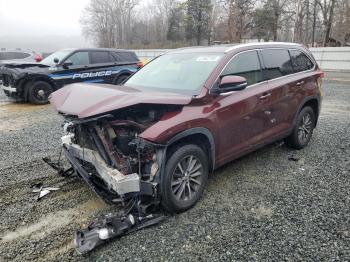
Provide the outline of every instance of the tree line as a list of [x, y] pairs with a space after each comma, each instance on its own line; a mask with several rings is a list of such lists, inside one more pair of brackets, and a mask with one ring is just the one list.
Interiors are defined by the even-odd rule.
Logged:
[[228, 43], [238, 43], [254, 41], [284, 41], [301, 43], [311, 46], [333, 46], [350, 45], [350, 0], [150, 0], [146, 2], [138, 0], [92, 0], [84, 10], [81, 17], [81, 22], [83, 33], [86, 37], [94, 41], [97, 46], [104, 47], [127, 48], [172, 48], [180, 46], [205, 45]]

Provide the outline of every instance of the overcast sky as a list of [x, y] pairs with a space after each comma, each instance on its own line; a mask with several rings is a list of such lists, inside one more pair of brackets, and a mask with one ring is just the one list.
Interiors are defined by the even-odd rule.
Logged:
[[81, 28], [79, 22], [82, 10], [89, 2], [89, 0], [0, 0], [0, 36], [8, 35], [15, 36], [21, 36], [28, 35], [32, 36], [49, 35], [64, 35], [68, 36], [81, 34]]

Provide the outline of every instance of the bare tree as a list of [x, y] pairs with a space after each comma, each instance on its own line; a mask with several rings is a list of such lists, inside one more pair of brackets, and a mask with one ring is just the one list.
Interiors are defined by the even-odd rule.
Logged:
[[264, 5], [265, 9], [269, 9], [272, 10], [273, 20], [272, 28], [273, 36], [273, 40], [277, 42], [278, 36], [278, 30], [280, 26], [281, 20], [281, 19], [288, 20], [295, 12], [288, 10], [289, 5], [294, 1], [288, 0], [266, 0]]
[[326, 46], [327, 46], [329, 42], [330, 34], [333, 18], [334, 12], [335, 0], [323, 0], [322, 2], [320, 1], [317, 2], [319, 5], [320, 6], [323, 18], [324, 32], [325, 30], [323, 45]]
[[244, 34], [247, 32], [249, 24], [251, 23], [251, 11], [253, 7], [257, 0], [227, 0], [228, 10], [228, 20], [229, 34], [229, 38], [230, 42], [240, 42]]
[[245, 37], [250, 37], [265, 40], [293, 41], [308, 44], [316, 42], [326, 45], [330, 43], [330, 37], [337, 39], [337, 45], [350, 43], [350, 0], [215, 0], [149, 0], [141, 5], [139, 0], [90, 0], [89, 4], [85, 9], [81, 18], [81, 23], [84, 35], [93, 40], [100, 47], [152, 48], [175, 47], [196, 44], [203, 44], [206, 39], [209, 46], [213, 41], [230, 42], [240, 42]]
[[84, 35], [88, 38], [93, 39], [98, 46], [105, 47], [110, 47], [125, 46], [130, 43], [130, 32], [132, 17], [132, 12], [139, 0], [91, 0], [88, 6], [84, 9], [83, 14], [80, 20]]

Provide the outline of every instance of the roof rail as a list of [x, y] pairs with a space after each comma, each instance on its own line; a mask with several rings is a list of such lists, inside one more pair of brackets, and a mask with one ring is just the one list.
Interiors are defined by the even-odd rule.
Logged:
[[249, 43], [236, 45], [229, 48], [224, 52], [229, 52], [236, 48], [240, 47], [241, 46], [251, 46], [268, 45], [283, 45], [290, 46], [292, 45], [297, 46], [301, 46], [301, 44], [288, 42], [257, 42], [253, 43]]

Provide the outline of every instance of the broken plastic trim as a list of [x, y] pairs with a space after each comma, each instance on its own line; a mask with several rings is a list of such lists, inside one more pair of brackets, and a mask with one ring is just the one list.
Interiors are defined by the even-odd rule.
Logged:
[[81, 254], [85, 254], [89, 252], [95, 248], [105, 243], [107, 240], [125, 235], [141, 229], [146, 227], [154, 225], [164, 220], [165, 218], [163, 215], [159, 214], [156, 215], [152, 214], [145, 216], [138, 217], [134, 215], [130, 214], [122, 215], [119, 213], [111, 213], [97, 219], [93, 222], [85, 229], [76, 232], [75, 243], [77, 251]]
[[[140, 191], [129, 201], [128, 205], [124, 205], [121, 212], [111, 213], [100, 217], [93, 221], [87, 228], [77, 231], [75, 235], [75, 244], [77, 252], [83, 255], [89, 252], [113, 238], [119, 237], [133, 232], [159, 223], [165, 219], [164, 214], [148, 214], [147, 211], [149, 205], [160, 204], [155, 193], [154, 184], [144, 181], [145, 186], [141, 186]], [[63, 151], [67, 157], [74, 166], [74, 168], [90, 187], [104, 200], [115, 204], [115, 199], [110, 199], [108, 194], [97, 187], [91, 180], [89, 175], [78, 161], [75, 160], [69, 153], [67, 149], [63, 146]], [[143, 205], [140, 200], [140, 194], [151, 195], [154, 199], [152, 203], [148, 205]], [[52, 161], [44, 161], [60, 173], [63, 173], [60, 162], [52, 164]]]
[[65, 177], [72, 175], [74, 172], [75, 171], [73, 167], [71, 167], [67, 169], [65, 169], [62, 165], [60, 161], [60, 158], [57, 162], [53, 162], [49, 157], [44, 157], [42, 160], [55, 170], [57, 171], [58, 175]]
[[[96, 219], [87, 227], [76, 232], [75, 242], [77, 251], [81, 254], [85, 254], [109, 240], [161, 222], [165, 218], [160, 209], [159, 186], [161, 178], [160, 174], [164, 171], [164, 163], [167, 145], [156, 144], [137, 136], [127, 144], [135, 149], [137, 158], [138, 168], [127, 175], [119, 170], [121, 165], [114, 155], [108, 143], [110, 139], [105, 140], [102, 130], [92, 126], [88, 126], [88, 132], [94, 139], [96, 150], [72, 142], [75, 133], [70, 133], [70, 129], [73, 124], [67, 123], [64, 129], [67, 134], [61, 138], [62, 142], [62, 152], [73, 166], [68, 171], [63, 169], [63, 165], [59, 162], [54, 162], [47, 158], [43, 160], [60, 174], [66, 174], [67, 172], [74, 171], [91, 187], [93, 191], [105, 201], [114, 204], [121, 204], [121, 212], [111, 213]], [[141, 168], [141, 154], [152, 148], [156, 149], [153, 156], [153, 162], [150, 173], [143, 174]], [[134, 124], [129, 121], [116, 122], [112, 122], [113, 125], [119, 125]], [[80, 124], [98, 120], [100, 117], [76, 122]], [[101, 184], [92, 174], [95, 170], [98, 174], [98, 178], [103, 180], [105, 184]], [[91, 132], [92, 127], [97, 132]], [[101, 117], [109, 117], [111, 115], [106, 115]]]

